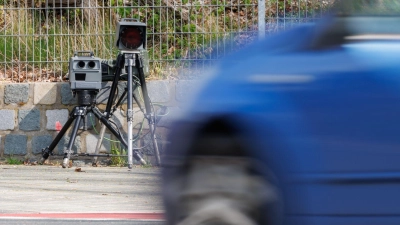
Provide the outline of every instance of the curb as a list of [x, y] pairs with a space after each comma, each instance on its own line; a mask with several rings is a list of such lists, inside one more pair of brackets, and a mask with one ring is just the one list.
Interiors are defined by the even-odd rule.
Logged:
[[153, 221], [164, 221], [164, 213], [142, 213], [132, 212], [130, 213], [6, 213], [0, 214], [0, 219], [69, 219], [73, 220], [77, 219], [82, 220], [130, 220]]

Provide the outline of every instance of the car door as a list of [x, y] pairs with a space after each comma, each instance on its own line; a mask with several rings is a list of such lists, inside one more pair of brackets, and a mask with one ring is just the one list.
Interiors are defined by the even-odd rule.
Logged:
[[298, 74], [309, 74], [314, 79], [301, 89], [284, 92], [289, 96], [294, 106], [302, 116], [303, 132], [287, 138], [293, 147], [290, 151], [298, 161], [297, 171], [293, 172], [289, 185], [294, 200], [291, 203], [290, 214], [298, 219], [318, 224], [335, 221], [341, 224], [352, 224], [356, 221], [366, 224], [395, 224], [400, 222], [400, 188], [400, 62], [400, 42], [365, 42], [356, 44], [345, 44], [334, 50], [326, 50], [318, 52], [306, 52], [300, 57], [286, 57], [290, 60], [297, 58], [297, 62], [292, 62]]

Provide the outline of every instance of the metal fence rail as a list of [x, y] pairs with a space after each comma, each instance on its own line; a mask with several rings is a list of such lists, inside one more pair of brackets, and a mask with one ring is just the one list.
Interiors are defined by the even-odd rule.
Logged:
[[[68, 61], [75, 51], [84, 50], [92, 50], [96, 56], [105, 59], [112, 59], [116, 57], [118, 50], [114, 47], [115, 27], [117, 21], [121, 18], [130, 18], [134, 17], [147, 24], [147, 45], [151, 66], [150, 76], [160, 79], [171, 78], [178, 76], [180, 70], [195, 65], [200, 69], [211, 64], [221, 57], [253, 41], [259, 36], [277, 31], [311, 19], [319, 18], [333, 0], [0, 0], [0, 81], [24, 82], [35, 81], [60, 81], [68, 71]], [[258, 20], [265, 17], [264, 21]]]

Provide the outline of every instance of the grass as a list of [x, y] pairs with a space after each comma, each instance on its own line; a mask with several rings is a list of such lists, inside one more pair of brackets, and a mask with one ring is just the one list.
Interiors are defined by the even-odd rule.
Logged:
[[[256, 7], [258, 0], [243, 0], [223, 1], [209, 0], [211, 5], [199, 0], [174, 0], [174, 6], [167, 6], [163, 0], [153, 0], [150, 6], [144, 1], [140, 0], [131, 2], [132, 6], [124, 6], [123, 0], [110, 0], [107, 1], [90, 2], [96, 6], [85, 10], [81, 8], [55, 8], [45, 9], [43, 5], [38, 4], [29, 9], [24, 6], [14, 4], [25, 4], [15, 1], [6, 1], [4, 5], [0, 6], [0, 76], [16, 76], [9, 73], [33, 72], [31, 80], [36, 81], [42, 76], [46, 76], [50, 73], [58, 76], [65, 75], [68, 71], [68, 61], [75, 51], [84, 50], [94, 51], [95, 56], [104, 59], [112, 59], [116, 57], [118, 50], [114, 47], [116, 24], [117, 18], [137, 18], [147, 24], [147, 48], [150, 60], [150, 73], [150, 79], [166, 79], [177, 75], [177, 70], [165, 72], [163, 68], [183, 68], [192, 66], [192, 59], [201, 60], [214, 60], [216, 56], [223, 55], [242, 47], [243, 42], [252, 42], [251, 38], [246, 37], [241, 40], [230, 41], [232, 32], [243, 32], [255, 29], [258, 17]], [[297, 10], [304, 11], [319, 11], [326, 8], [320, 1], [312, 0], [303, 1], [297, 0], [269, 0], [266, 9], [266, 16], [274, 18], [283, 13], [291, 13]], [[1, 9], [13, 8], [11, 11]], [[228, 40], [226, 45], [222, 40]], [[92, 16], [86, 18], [88, 13]]]
[[145, 164], [147, 165], [141, 165], [142, 168], [153, 168], [153, 165], [150, 163]]
[[[121, 143], [113, 141], [111, 141], [110, 144], [111, 144], [111, 148], [110, 150], [111, 154], [116, 155], [125, 155], [127, 154], [126, 150], [121, 147]], [[111, 157], [111, 166], [115, 166], [122, 167], [126, 165], [127, 163], [127, 158], [126, 156], [122, 156], [120, 157]]]
[[18, 158], [11, 155], [7, 157], [6, 156], [5, 162], [10, 165], [19, 165], [23, 164], [23, 161], [19, 159]]
[[0, 40], [0, 62], [18, 63], [22, 69], [31, 70], [35, 67], [44, 68], [51, 71], [64, 72], [68, 71], [68, 64], [66, 63], [76, 50], [82, 50], [86, 49], [94, 51], [96, 55], [108, 56], [117, 53], [115, 49], [110, 48], [110, 43], [113, 35], [111, 32], [114, 28], [106, 24], [102, 28], [101, 33], [110, 34], [105, 36], [95, 35], [87, 35], [95, 32], [92, 27], [98, 27], [94, 24], [83, 25], [81, 20], [74, 16], [74, 26], [71, 26], [66, 20], [65, 15], [61, 14], [52, 20], [46, 18], [40, 10], [15, 9], [13, 10], [8, 10], [5, 16], [6, 20], [2, 28], [4, 31], [0, 34], [3, 36]]

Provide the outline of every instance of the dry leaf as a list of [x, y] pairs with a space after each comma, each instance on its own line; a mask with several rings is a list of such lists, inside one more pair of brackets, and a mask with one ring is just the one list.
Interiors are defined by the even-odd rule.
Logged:
[[82, 170], [82, 169], [78, 167], [78, 168], [75, 169], [75, 172], [85, 172], [83, 171]]

